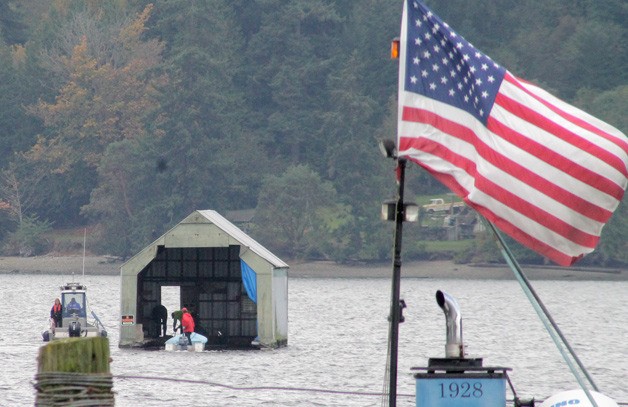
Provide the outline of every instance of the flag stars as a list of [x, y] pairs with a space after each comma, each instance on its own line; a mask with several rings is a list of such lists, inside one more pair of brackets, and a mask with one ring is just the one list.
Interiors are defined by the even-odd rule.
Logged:
[[503, 68], [496, 70], [494, 61], [482, 53], [427, 10], [418, 0], [411, 0], [417, 10], [409, 9], [410, 15], [407, 26], [407, 58], [406, 87], [408, 91], [425, 95], [436, 100], [462, 108], [479, 119], [484, 120], [488, 116], [498, 90], [496, 86], [501, 80]]

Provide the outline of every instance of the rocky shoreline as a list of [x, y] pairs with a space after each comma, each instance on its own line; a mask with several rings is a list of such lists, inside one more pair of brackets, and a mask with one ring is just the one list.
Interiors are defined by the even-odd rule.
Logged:
[[[32, 257], [0, 257], [0, 274], [35, 274], [82, 275], [84, 269], [86, 275], [118, 275], [123, 262], [119, 259], [106, 256], [55, 256], [48, 255]], [[456, 264], [451, 261], [411, 261], [402, 263], [401, 272], [402, 278], [476, 279], [515, 279], [514, 274], [507, 266], [486, 264]], [[287, 261], [290, 267], [289, 276], [295, 278], [390, 278], [392, 274], [392, 263], [387, 263], [343, 265], [327, 261], [305, 262]], [[531, 266], [521, 265], [526, 277], [531, 280], [593, 280], [628, 281], [628, 270], [616, 269], [547, 266]]]

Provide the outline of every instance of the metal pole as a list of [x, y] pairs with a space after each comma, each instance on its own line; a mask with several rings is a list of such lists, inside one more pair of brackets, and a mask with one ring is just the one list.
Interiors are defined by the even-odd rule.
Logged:
[[406, 160], [402, 158], [397, 159], [399, 181], [398, 190], [398, 199], [396, 205], [396, 210], [395, 221], [396, 225], [395, 232], [393, 265], [392, 290], [390, 314], [390, 349], [389, 362], [390, 370], [389, 393], [389, 407], [396, 407], [397, 385], [397, 370], [398, 348], [399, 325], [401, 317], [400, 292], [401, 262], [402, 228], [404, 217], [404, 184]]
[[507, 244], [491, 221], [485, 220], [492, 232], [497, 242], [504, 257], [531, 303], [562, 356], [592, 405], [594, 407], [598, 407], [597, 403], [583, 382], [582, 379], [574, 367], [571, 361], [560, 344], [559, 340], [556, 335], [559, 337], [563, 344], [579, 367], [595, 391], [600, 391], [585, 367], [580, 360], [555, 321], [528, 280]]

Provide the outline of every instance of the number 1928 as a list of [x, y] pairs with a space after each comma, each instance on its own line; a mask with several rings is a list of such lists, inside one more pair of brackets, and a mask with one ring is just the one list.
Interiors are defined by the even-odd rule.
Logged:
[[481, 398], [484, 393], [482, 387], [482, 383], [478, 382], [465, 382], [451, 382], [447, 384], [443, 383], [440, 383], [440, 397], [443, 398], [457, 399], [458, 398]]

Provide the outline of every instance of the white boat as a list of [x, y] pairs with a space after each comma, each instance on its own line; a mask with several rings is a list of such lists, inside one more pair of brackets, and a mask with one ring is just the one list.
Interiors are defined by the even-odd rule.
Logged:
[[178, 334], [169, 339], [165, 343], [165, 351], [177, 351], [184, 350], [196, 352], [203, 352], [205, 348], [205, 344], [208, 342], [206, 337], [195, 332], [190, 335], [190, 341], [185, 334]]
[[100, 320], [94, 312], [88, 309], [86, 293], [87, 286], [73, 282], [61, 286], [62, 322], [60, 326], [55, 326], [55, 321], [50, 317], [47, 328], [42, 332], [43, 341], [46, 342], [57, 339], [75, 337], [107, 337], [107, 332]]

